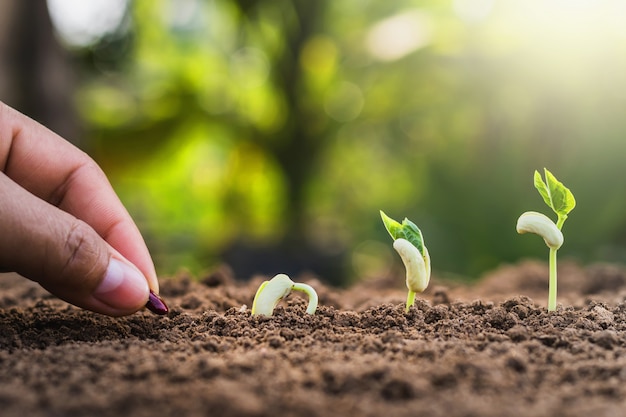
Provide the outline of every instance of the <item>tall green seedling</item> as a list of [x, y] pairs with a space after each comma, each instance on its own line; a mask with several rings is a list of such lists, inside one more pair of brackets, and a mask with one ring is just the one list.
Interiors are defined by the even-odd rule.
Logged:
[[550, 248], [549, 261], [549, 287], [548, 310], [553, 312], [556, 308], [557, 292], [557, 252], [563, 243], [564, 239], [561, 230], [563, 225], [569, 214], [576, 204], [575, 199], [571, 191], [555, 178], [551, 172], [544, 168], [545, 174], [545, 181], [541, 176], [537, 170], [534, 174], [534, 185], [547, 205], [557, 214], [557, 220], [556, 224], [546, 216], [540, 213], [531, 211], [523, 213], [518, 219], [516, 229], [521, 234], [529, 232], [537, 234], [543, 237], [546, 244]]
[[406, 272], [406, 283], [408, 290], [406, 306], [406, 312], [414, 304], [416, 293], [422, 292], [427, 288], [431, 274], [430, 257], [424, 242], [422, 234], [419, 228], [412, 222], [406, 218], [400, 223], [390, 218], [381, 209], [380, 213], [382, 220], [388, 232], [394, 240], [393, 246], [400, 256], [405, 266]]

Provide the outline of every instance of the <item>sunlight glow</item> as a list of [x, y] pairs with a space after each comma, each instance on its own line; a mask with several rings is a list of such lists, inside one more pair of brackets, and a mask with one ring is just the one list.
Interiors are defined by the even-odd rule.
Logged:
[[483, 20], [488, 17], [492, 10], [494, 5], [494, 0], [454, 0], [453, 5], [454, 10], [459, 17], [464, 20], [470, 22], [478, 22]]
[[[619, 67], [624, 61], [624, 53], [626, 44], [626, 0], [504, 0], [496, 3], [488, 18], [482, 22], [479, 32], [483, 42], [481, 48], [489, 54], [506, 54], [517, 62], [509, 67], [511, 71], [516, 71], [522, 66], [531, 70], [537, 78], [551, 87], [558, 86], [564, 91], [571, 91], [584, 88], [583, 84], [602, 79], [601, 71]], [[463, 0], [469, 2], [479, 0]]]
[[105, 35], [111, 33], [117, 29], [123, 20], [128, 0], [47, 0], [50, 17], [57, 32], [68, 45], [75, 47], [86, 47], [92, 45]]
[[576, 42], [586, 39], [587, 42], [600, 39], [611, 41], [611, 36], [617, 34], [626, 35], [626, 27], [624, 23], [626, 16], [626, 1], [622, 0], [512, 0], [502, 4], [502, 17], [518, 28], [523, 27], [534, 30], [535, 34], [549, 39], [554, 38]]
[[371, 55], [376, 58], [383, 61], [392, 61], [397, 60], [429, 44], [432, 37], [432, 32], [430, 18], [424, 12], [417, 10], [411, 10], [387, 18], [374, 25], [367, 34], [366, 43], [367, 48]]

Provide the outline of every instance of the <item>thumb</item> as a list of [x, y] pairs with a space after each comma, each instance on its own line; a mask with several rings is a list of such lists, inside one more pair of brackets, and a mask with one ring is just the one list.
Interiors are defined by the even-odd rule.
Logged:
[[29, 193], [0, 172], [0, 264], [4, 270], [10, 269], [38, 283], [60, 298], [77, 306], [112, 316], [119, 316], [134, 313], [147, 303], [149, 291], [147, 280], [137, 268], [111, 247], [86, 223]]

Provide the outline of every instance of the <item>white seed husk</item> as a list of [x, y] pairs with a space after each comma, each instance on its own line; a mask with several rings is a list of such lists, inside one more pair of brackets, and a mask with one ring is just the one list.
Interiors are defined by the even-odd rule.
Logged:
[[423, 292], [428, 286], [431, 273], [430, 259], [428, 251], [425, 246], [423, 256], [416, 247], [407, 240], [400, 238], [394, 241], [393, 246], [400, 256], [405, 266], [406, 272], [406, 285], [409, 290], [415, 292]]
[[278, 274], [270, 280], [263, 282], [257, 291], [254, 299], [252, 309], [252, 315], [259, 315], [272, 316], [274, 309], [280, 300], [285, 297], [291, 292], [294, 283], [286, 274]]
[[542, 236], [547, 246], [552, 249], [559, 249], [563, 243], [564, 239], [563, 235], [554, 222], [544, 214], [532, 211], [530, 211], [522, 214], [518, 219], [516, 227], [517, 232], [521, 234], [530, 232]]

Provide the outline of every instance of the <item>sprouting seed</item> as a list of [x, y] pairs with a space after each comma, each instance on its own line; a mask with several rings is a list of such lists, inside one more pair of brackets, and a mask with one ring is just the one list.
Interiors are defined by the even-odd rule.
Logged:
[[393, 246], [400, 256], [405, 266], [406, 272], [406, 283], [408, 290], [406, 306], [406, 312], [408, 312], [413, 303], [414, 305], [416, 293], [421, 293], [426, 289], [429, 283], [431, 272], [430, 258], [429, 253], [424, 243], [422, 234], [419, 228], [412, 222], [406, 218], [400, 223], [390, 218], [381, 209], [380, 213], [382, 220], [388, 232], [394, 240]]
[[279, 274], [268, 281], [264, 281], [259, 287], [255, 295], [252, 308], [252, 316], [261, 315], [272, 316], [274, 310], [279, 301], [289, 295], [290, 291], [301, 291], [308, 295], [309, 299], [309, 303], [306, 312], [311, 315], [315, 313], [318, 305], [318, 297], [316, 291], [309, 285], [301, 283], [295, 283], [286, 274]]

